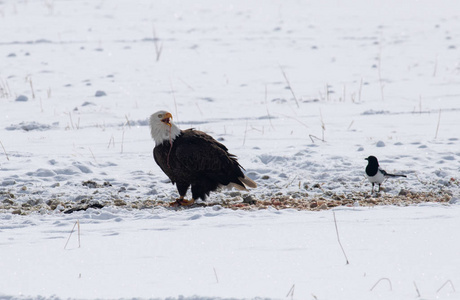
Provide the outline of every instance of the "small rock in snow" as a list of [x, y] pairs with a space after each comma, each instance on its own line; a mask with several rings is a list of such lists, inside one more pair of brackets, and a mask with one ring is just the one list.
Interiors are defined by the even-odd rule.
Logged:
[[376, 143], [376, 147], [385, 147], [385, 143], [383, 141], [379, 141]]
[[15, 100], [15, 101], [21, 102], [25, 102], [28, 101], [28, 97], [23, 95], [18, 96]]
[[99, 97], [106, 96], [106, 93], [103, 91], [98, 90], [97, 92], [96, 90], [95, 97]]

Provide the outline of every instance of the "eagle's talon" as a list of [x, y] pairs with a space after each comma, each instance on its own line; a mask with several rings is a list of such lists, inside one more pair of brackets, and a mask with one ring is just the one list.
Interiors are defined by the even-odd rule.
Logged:
[[173, 207], [186, 206], [190, 206], [194, 204], [195, 203], [195, 199], [187, 200], [182, 197], [179, 198], [178, 198], [173, 202], [170, 203], [170, 206]]
[[192, 198], [191, 200], [182, 199], [180, 203], [183, 206], [190, 206], [194, 204], [195, 202], [196, 201]]

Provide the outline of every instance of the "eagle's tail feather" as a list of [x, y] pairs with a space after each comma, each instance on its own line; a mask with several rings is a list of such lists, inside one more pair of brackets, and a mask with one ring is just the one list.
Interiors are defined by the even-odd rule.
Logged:
[[252, 188], [256, 188], [257, 186], [257, 185], [253, 180], [246, 176], [244, 178], [242, 177], [237, 178], [246, 186]]

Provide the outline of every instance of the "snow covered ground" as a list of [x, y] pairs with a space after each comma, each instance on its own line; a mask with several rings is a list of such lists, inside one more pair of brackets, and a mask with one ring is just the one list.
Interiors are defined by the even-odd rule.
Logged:
[[[298, 1], [75, 1], [1, 0], [0, 5], [0, 237], [0, 298], [15, 299], [46, 297], [89, 299], [189, 297], [284, 298], [295, 283], [293, 299], [405, 299], [419, 295], [424, 299], [459, 299], [452, 286], [460, 286], [459, 226], [460, 170], [460, 3], [456, 1], [366, 1], [362, 0]], [[335, 208], [341, 239], [351, 264], [346, 265], [337, 240], [332, 211], [259, 210], [235, 211], [218, 206], [176, 210], [151, 206], [160, 201], [169, 201], [177, 196], [176, 190], [153, 161], [147, 118], [159, 109], [169, 110], [181, 128], [194, 127], [222, 140], [260, 186], [248, 193], [257, 200], [283, 196], [308, 200], [336, 196], [369, 199], [370, 185], [364, 177], [365, 157], [375, 154], [386, 171], [404, 173], [409, 177], [385, 182], [381, 197], [395, 197], [402, 191], [444, 199], [445, 204], [426, 204], [408, 207], [363, 207], [359, 200], [351, 207]], [[217, 203], [230, 198], [240, 202], [245, 194], [226, 191], [211, 194], [210, 202]], [[76, 233], [72, 234], [67, 250], [63, 248], [75, 221], [81, 222], [81, 249], [76, 246]], [[81, 204], [99, 204], [105, 207], [63, 215], [63, 211]]]

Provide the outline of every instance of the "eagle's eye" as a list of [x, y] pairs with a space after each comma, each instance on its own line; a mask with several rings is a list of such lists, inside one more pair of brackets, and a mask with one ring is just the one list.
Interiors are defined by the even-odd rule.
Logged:
[[158, 118], [160, 118], [160, 119], [164, 116], [162, 114], [158, 114]]

